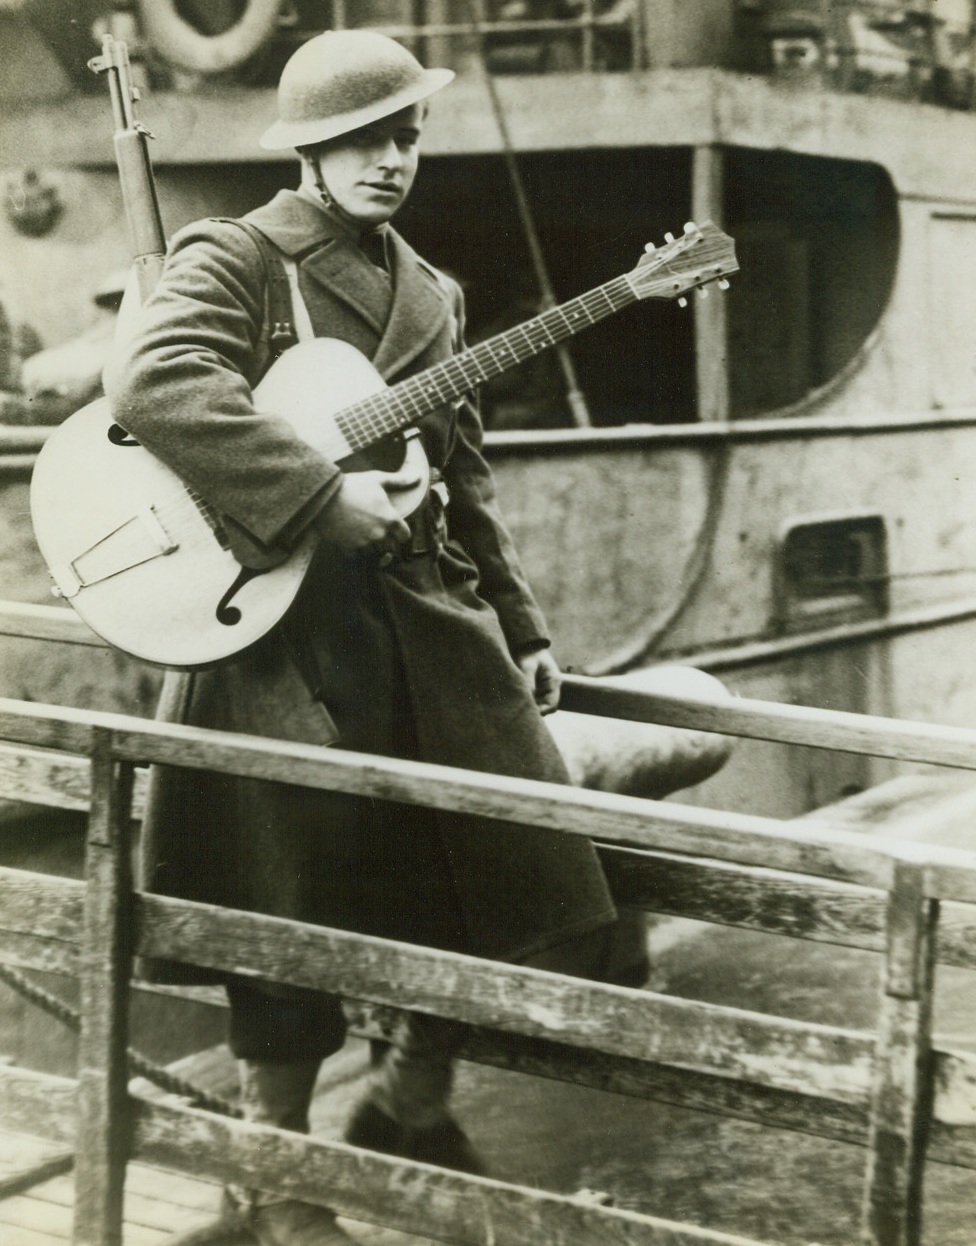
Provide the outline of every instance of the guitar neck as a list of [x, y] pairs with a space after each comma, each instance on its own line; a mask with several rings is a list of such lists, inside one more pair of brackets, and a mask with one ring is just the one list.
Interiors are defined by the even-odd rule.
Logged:
[[483, 382], [505, 372], [638, 300], [630, 282], [624, 275], [518, 325], [336, 414], [335, 419], [352, 451], [361, 450], [469, 392]]

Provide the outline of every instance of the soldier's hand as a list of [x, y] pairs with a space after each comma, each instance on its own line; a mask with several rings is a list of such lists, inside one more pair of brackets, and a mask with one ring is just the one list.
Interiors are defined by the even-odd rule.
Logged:
[[372, 547], [388, 552], [410, 539], [410, 530], [405, 520], [400, 517], [391, 500], [391, 495], [407, 491], [421, 484], [418, 472], [406, 466], [394, 473], [372, 470], [345, 474], [339, 488], [315, 519], [314, 526], [324, 539], [344, 552], [350, 553]]
[[558, 707], [562, 678], [558, 665], [548, 649], [541, 649], [518, 657], [517, 662], [530, 687], [537, 706], [543, 715], [551, 713]]

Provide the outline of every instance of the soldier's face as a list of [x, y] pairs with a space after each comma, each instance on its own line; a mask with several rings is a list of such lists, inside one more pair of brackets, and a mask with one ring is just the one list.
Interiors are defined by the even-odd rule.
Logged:
[[376, 227], [390, 219], [408, 195], [417, 172], [420, 140], [425, 114], [424, 105], [416, 104], [322, 145], [315, 150], [311, 158], [317, 161], [326, 187], [333, 200], [350, 217], [366, 227]]

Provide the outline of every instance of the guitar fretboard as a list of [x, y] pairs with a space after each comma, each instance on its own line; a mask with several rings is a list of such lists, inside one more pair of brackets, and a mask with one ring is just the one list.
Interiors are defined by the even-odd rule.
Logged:
[[415, 421], [473, 389], [491, 377], [498, 375], [636, 301], [637, 297], [628, 278], [622, 275], [568, 302], [548, 310], [536, 317], [479, 344], [338, 413], [334, 418], [352, 451], [360, 450]]

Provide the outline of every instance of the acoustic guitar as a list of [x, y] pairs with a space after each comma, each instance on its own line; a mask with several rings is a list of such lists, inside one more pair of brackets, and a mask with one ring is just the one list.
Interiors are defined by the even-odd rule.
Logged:
[[[56, 427], [40, 452], [32, 478], [30, 505], [36, 540], [54, 582], [54, 593], [69, 602], [92, 630], [115, 647], [152, 664], [187, 669], [211, 667], [256, 643], [283, 618], [296, 596], [319, 538], [308, 532], [282, 565], [259, 572], [241, 566], [232, 555], [220, 515], [114, 421], [109, 402], [100, 398]], [[404, 517], [424, 502], [430, 476], [415, 424], [425, 415], [456, 401], [482, 383], [634, 302], [645, 298], [675, 298], [738, 271], [733, 240], [710, 223], [686, 226], [683, 236], [647, 249], [635, 269], [390, 387], [367, 359], [348, 343], [324, 337], [302, 342], [283, 353], [254, 390], [254, 407], [288, 419], [300, 437], [347, 471], [376, 465], [369, 452], [384, 450], [383, 467], [394, 468], [406, 462], [417, 470], [420, 485], [390, 498]]]

